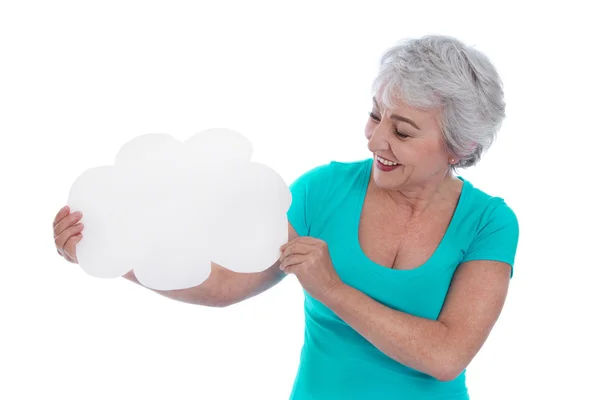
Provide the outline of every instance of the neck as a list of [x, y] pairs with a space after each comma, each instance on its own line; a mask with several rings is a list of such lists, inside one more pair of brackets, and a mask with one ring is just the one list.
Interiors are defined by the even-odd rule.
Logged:
[[445, 202], [450, 197], [449, 194], [458, 180], [451, 171], [444, 174], [417, 185], [407, 185], [398, 189], [379, 189], [382, 193], [384, 198], [388, 201], [391, 207], [399, 208], [406, 212], [411, 218], [417, 218], [433, 207], [434, 208], [438, 205]]

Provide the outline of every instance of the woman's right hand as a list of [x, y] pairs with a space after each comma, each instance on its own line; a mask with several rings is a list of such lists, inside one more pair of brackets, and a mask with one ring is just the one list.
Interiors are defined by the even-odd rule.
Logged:
[[56, 215], [53, 223], [54, 239], [58, 254], [65, 258], [68, 261], [74, 263], [78, 263], [76, 255], [76, 245], [82, 238], [83, 223], [78, 223], [82, 217], [82, 213], [80, 212], [70, 213], [69, 207], [65, 206]]

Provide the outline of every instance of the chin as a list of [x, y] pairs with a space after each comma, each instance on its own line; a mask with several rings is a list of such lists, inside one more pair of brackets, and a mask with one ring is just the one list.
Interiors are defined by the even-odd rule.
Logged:
[[390, 190], [398, 187], [398, 181], [389, 176], [382, 176], [377, 172], [376, 172], [373, 177], [373, 181], [378, 188], [383, 189], [388, 189]]

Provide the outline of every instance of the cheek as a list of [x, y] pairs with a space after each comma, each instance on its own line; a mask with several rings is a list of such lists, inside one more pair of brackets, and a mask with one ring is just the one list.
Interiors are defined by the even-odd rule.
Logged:
[[429, 168], [436, 168], [442, 163], [445, 158], [443, 150], [438, 146], [434, 144], [430, 145], [425, 144], [419, 149], [419, 153], [420, 153], [423, 160], [425, 160]]
[[431, 155], [428, 151], [427, 147], [420, 143], [414, 140], [398, 142], [394, 144], [391, 149], [393, 153], [400, 161], [402, 163], [408, 166], [419, 167], [430, 163]]

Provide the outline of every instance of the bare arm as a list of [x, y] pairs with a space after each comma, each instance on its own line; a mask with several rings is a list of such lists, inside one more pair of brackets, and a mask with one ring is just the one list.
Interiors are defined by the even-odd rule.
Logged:
[[[239, 273], [233, 272], [213, 262], [211, 266], [211, 273], [208, 279], [200, 285], [186, 289], [162, 291], [150, 289], [159, 294], [178, 301], [194, 304], [215, 307], [225, 307], [255, 296], [274, 286], [287, 275], [279, 269], [280, 262], [278, 259], [275, 264], [264, 271], [256, 273]], [[295, 239], [298, 235], [292, 226], [288, 222], [288, 241]], [[140, 284], [131, 270], [123, 277], [135, 283]]]
[[[233, 272], [215, 263], [212, 263], [210, 276], [207, 280], [198, 286], [186, 289], [161, 291], [150, 289], [162, 295], [178, 301], [201, 305], [216, 307], [224, 307], [241, 301], [257, 295], [272, 287], [283, 279], [287, 275], [279, 269], [280, 262], [278, 259], [275, 264], [264, 271], [257, 273], [239, 273]], [[76, 245], [82, 239], [83, 225], [79, 222], [82, 217], [81, 213], [70, 213], [69, 207], [65, 206], [56, 215], [53, 223], [54, 237], [57, 252], [67, 260], [73, 263], [78, 263], [76, 252]], [[288, 241], [295, 239], [299, 236], [288, 221]], [[132, 270], [122, 277], [140, 285]]]
[[506, 263], [484, 260], [477, 260], [464, 263], [459, 266], [454, 276], [443, 308], [437, 320], [418, 317], [389, 308], [348, 285], [342, 285], [323, 302], [327, 306], [375, 346], [390, 357], [403, 364], [444, 381], [453, 380], [464, 370], [481, 348], [489, 335], [501, 312], [506, 298], [509, 284], [511, 267]]

